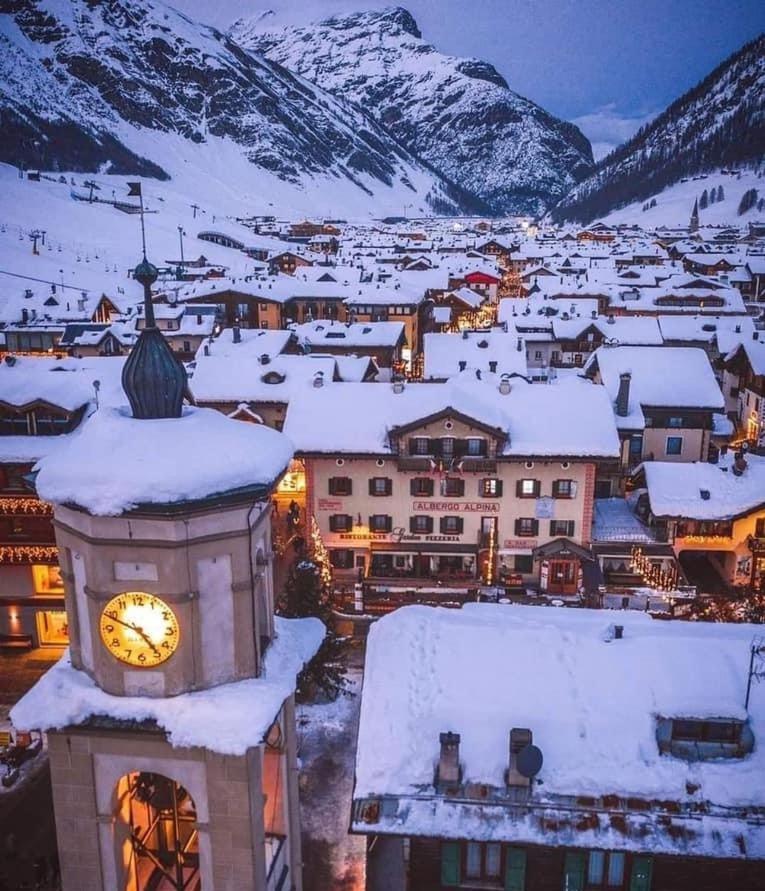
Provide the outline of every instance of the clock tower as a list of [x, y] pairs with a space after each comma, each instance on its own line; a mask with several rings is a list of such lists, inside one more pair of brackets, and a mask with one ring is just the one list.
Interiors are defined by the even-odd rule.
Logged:
[[324, 631], [317, 621], [274, 618], [269, 495], [291, 458], [289, 440], [275, 430], [230, 419], [214, 411], [183, 406], [186, 372], [154, 324], [150, 288], [158, 273], [144, 258], [134, 275], [144, 285], [146, 325], [123, 368], [123, 386], [130, 406], [99, 406], [76, 433], [37, 466], [36, 485], [41, 497], [52, 503], [70, 632], [70, 652], [16, 705], [11, 716], [17, 727], [47, 729], [63, 891], [271, 891], [302, 888], [293, 695], [296, 674], [317, 649]]

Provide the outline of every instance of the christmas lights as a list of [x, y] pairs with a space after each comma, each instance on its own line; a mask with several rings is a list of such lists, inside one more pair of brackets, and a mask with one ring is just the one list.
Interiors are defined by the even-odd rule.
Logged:
[[5, 563], [55, 563], [58, 558], [58, 549], [54, 546], [40, 546], [30, 545], [28, 546], [0, 546], [0, 564]]
[[326, 590], [331, 586], [332, 580], [332, 573], [328, 550], [324, 544], [316, 518], [312, 516], [310, 524], [309, 547], [311, 558], [318, 568], [323, 589]]
[[0, 497], [0, 514], [5, 515], [22, 514], [45, 515], [50, 515], [53, 513], [52, 506], [48, 503], [35, 498], [27, 497]]

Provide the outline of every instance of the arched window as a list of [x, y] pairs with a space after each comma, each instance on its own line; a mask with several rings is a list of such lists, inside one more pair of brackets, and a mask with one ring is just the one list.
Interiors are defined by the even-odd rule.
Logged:
[[189, 793], [177, 782], [161, 774], [145, 772], [134, 772], [121, 777], [117, 787], [117, 862], [122, 864], [123, 879], [120, 887], [130, 891], [153, 891], [158, 888], [174, 891], [202, 891], [199, 869], [199, 854], [196, 807]]

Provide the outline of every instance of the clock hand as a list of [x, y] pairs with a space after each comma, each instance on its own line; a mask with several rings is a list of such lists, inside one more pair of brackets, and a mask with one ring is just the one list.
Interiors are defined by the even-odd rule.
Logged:
[[120, 619], [114, 614], [107, 614], [111, 619], [137, 633], [140, 635], [155, 653], [159, 653], [159, 651], [145, 632], [138, 626]]

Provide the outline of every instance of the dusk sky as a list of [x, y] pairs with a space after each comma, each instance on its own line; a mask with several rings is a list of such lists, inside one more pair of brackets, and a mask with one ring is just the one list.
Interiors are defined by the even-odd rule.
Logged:
[[473, 56], [492, 62], [513, 89], [560, 117], [576, 122], [591, 140], [597, 157], [605, 153], [699, 80], [744, 43], [765, 29], [765, 1], [756, 0], [551, 0], [417, 0], [395, 4], [355, 0], [276, 0], [254, 3], [243, 0], [169, 0], [177, 9], [223, 29], [237, 18], [273, 8], [295, 21], [311, 21], [336, 13], [401, 4], [415, 16], [424, 38], [442, 51], [461, 56]]

